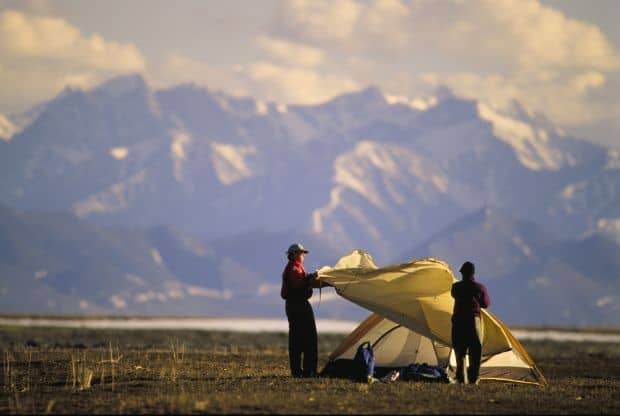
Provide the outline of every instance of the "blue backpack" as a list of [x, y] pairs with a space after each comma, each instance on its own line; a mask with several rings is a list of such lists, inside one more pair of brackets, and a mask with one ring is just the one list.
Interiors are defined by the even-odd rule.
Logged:
[[370, 342], [367, 341], [359, 345], [355, 355], [354, 359], [356, 370], [356, 377], [361, 380], [366, 381], [368, 376], [374, 376], [375, 370], [375, 360], [374, 353], [371, 346]]

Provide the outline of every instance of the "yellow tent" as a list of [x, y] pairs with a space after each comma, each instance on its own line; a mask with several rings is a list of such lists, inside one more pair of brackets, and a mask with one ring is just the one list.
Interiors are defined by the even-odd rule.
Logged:
[[[375, 352], [376, 366], [380, 368], [400, 367], [417, 362], [445, 366], [450, 374], [454, 370], [455, 360], [451, 345], [451, 317], [454, 302], [450, 294], [451, 285], [456, 281], [448, 265], [440, 260], [429, 258], [378, 268], [369, 254], [360, 250], [356, 250], [341, 258], [334, 267], [324, 267], [318, 271], [320, 278], [334, 286], [338, 294], [375, 313], [357, 327], [331, 355], [328, 367], [338, 360], [352, 360], [358, 345], [366, 341], [370, 342]], [[484, 309], [481, 316], [483, 335], [480, 380], [490, 379], [541, 384], [547, 383], [531, 358], [502, 322]]]

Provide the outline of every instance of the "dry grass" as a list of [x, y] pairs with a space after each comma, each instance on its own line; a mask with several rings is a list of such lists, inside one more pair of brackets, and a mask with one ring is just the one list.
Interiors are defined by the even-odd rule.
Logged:
[[[609, 344], [591, 344], [538, 342], [525, 344], [551, 383], [548, 388], [493, 382], [483, 383], [479, 386], [461, 386], [403, 382], [369, 385], [334, 379], [293, 379], [288, 376], [285, 334], [243, 334], [188, 331], [105, 331], [101, 330], [0, 328], [0, 347], [3, 352], [3, 386], [0, 397], [0, 413], [616, 413], [620, 412], [620, 346]], [[320, 336], [321, 364], [342, 337]]]

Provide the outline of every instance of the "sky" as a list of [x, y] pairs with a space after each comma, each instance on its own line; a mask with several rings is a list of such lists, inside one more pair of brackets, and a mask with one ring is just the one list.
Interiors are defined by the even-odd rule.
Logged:
[[336, 95], [376, 84], [387, 94], [412, 99], [432, 96], [440, 87], [447, 86], [460, 97], [483, 100], [499, 109], [510, 110], [516, 101], [531, 111], [540, 112], [571, 134], [620, 148], [620, 7], [616, 0], [324, 0], [186, 0], [182, 1], [140, 0], [125, 1], [113, 0], [0, 0], [0, 114], [19, 113], [55, 95], [67, 85], [90, 88], [109, 78], [126, 73], [142, 73], [155, 89], [189, 82], [230, 93], [279, 102], [309, 104], [322, 102]]

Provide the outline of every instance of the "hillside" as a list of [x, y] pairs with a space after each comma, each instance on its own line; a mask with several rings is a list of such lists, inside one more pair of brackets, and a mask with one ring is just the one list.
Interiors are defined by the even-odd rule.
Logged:
[[[618, 266], [612, 255], [620, 238], [620, 152], [565, 135], [560, 127], [516, 104], [501, 112], [484, 102], [458, 98], [445, 88], [423, 102], [392, 99], [374, 86], [315, 105], [288, 105], [236, 97], [189, 84], [154, 91], [139, 74], [115, 78], [91, 90], [69, 89], [20, 116], [0, 141], [0, 202], [21, 212], [66, 212], [55, 220], [41, 220], [22, 213], [21, 227], [4, 239], [15, 255], [51, 257], [65, 268], [37, 292], [35, 305], [45, 305], [52, 296], [54, 305], [79, 305], [79, 299], [67, 300], [67, 288], [51, 293], [54, 281], [95, 297], [85, 301], [94, 308], [109, 308], [109, 297], [122, 295], [111, 287], [132, 287], [128, 298], [143, 292], [127, 283], [127, 273], [145, 278], [157, 289], [141, 298], [156, 299], [170, 281], [204, 287], [213, 307], [187, 306], [187, 313], [235, 313], [247, 306], [223, 298], [229, 289], [236, 296], [254, 296], [257, 303], [247, 308], [270, 315], [281, 306], [266, 295], [276, 296], [282, 250], [294, 241], [303, 241], [313, 252], [311, 267], [321, 266], [358, 247], [370, 252], [379, 264], [387, 264], [406, 249], [415, 257], [435, 252], [456, 264], [467, 258], [495, 259], [489, 276], [519, 276], [527, 281], [550, 275], [566, 275], [551, 314], [544, 318], [541, 310], [533, 316], [545, 323], [581, 322], [575, 305], [602, 303], [583, 315], [595, 325], [617, 301]], [[467, 234], [479, 234], [479, 244], [467, 246], [455, 225], [469, 216]], [[10, 275], [30, 275], [49, 266], [14, 268], [1, 275], [3, 281], [13, 281]], [[52, 237], [39, 241], [23, 240], [35, 223]], [[503, 214], [501, 221], [473, 220], [486, 207]], [[108, 256], [91, 264], [75, 254], [85, 249]], [[79, 229], [86, 248], [70, 240], [65, 229]], [[162, 312], [150, 302], [138, 302], [136, 311]], [[154, 267], [152, 249], [156, 248], [167, 266]], [[340, 317], [346, 308], [331, 306], [330, 313]], [[513, 284], [506, 283], [506, 297], [514, 297]], [[552, 305], [547, 298], [536, 298], [536, 305]], [[165, 295], [167, 305], [175, 304], [174, 296]], [[519, 309], [519, 300], [512, 303], [511, 314]], [[68, 251], [55, 254], [53, 245]], [[124, 252], [127, 241], [135, 252]], [[587, 300], [574, 295], [586, 291]], [[532, 254], [526, 255], [522, 240]], [[519, 297], [532, 297], [526, 290]]]
[[[253, 237], [244, 245], [242, 237], [233, 251], [228, 240], [209, 245], [197, 238], [163, 227], [155, 227], [144, 230], [115, 227], [110, 228], [89, 224], [71, 214], [20, 212], [0, 205], [0, 309], [4, 312], [166, 315], [239, 316], [281, 316], [283, 307], [279, 295], [280, 273], [285, 262], [284, 253], [286, 245], [280, 245], [277, 254], [264, 248], [284, 242], [292, 236], [263, 234]], [[322, 306], [322, 312], [328, 316], [338, 317], [343, 311], [356, 309], [342, 301], [333, 306]], [[327, 256], [318, 244], [308, 265]], [[272, 243], [262, 249], [251, 242], [255, 238]]]
[[496, 209], [487, 208], [462, 218], [424, 243], [401, 254], [395, 261], [428, 256], [444, 259], [451, 265], [456, 276], [460, 278], [458, 271], [461, 264], [468, 259], [476, 264], [478, 280], [487, 286], [492, 297], [492, 311], [510, 322], [518, 322], [524, 324], [592, 325], [615, 326], [620, 308], [620, 269], [617, 257], [620, 245], [604, 236], [597, 234], [571, 241], [557, 240], [534, 223], [515, 219]]

